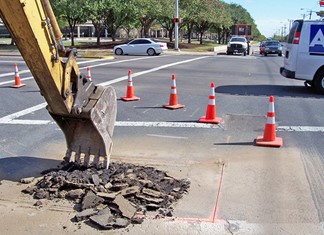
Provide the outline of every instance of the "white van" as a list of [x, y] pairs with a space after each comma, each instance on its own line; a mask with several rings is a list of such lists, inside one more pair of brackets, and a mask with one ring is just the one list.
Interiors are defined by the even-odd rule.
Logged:
[[319, 93], [324, 94], [324, 21], [306, 20], [297, 20], [293, 22], [290, 32], [288, 36], [284, 61], [284, 67], [279, 68], [281, 75], [288, 78], [301, 80], [305, 80], [305, 86], [309, 85], [315, 88]]

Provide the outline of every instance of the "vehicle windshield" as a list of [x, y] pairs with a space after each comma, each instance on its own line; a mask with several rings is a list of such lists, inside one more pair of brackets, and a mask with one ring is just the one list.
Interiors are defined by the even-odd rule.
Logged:
[[231, 42], [245, 42], [246, 41], [245, 38], [241, 37], [237, 37], [239, 38], [233, 38], [232, 37]]
[[266, 42], [266, 45], [269, 46], [279, 46], [280, 43], [276, 41], [269, 41], [271, 42]]

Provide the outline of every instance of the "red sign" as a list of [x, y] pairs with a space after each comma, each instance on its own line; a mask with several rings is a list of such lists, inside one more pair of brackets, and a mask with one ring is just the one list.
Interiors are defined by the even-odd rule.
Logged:
[[320, 0], [322, 1], [319, 1], [319, 3], [321, 7], [324, 6], [324, 0]]

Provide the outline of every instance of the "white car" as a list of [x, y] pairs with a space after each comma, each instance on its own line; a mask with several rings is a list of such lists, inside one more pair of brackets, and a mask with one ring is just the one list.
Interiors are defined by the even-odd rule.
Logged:
[[121, 55], [125, 54], [130, 55], [141, 55], [146, 54], [150, 56], [159, 55], [165, 50], [167, 50], [167, 44], [162, 42], [158, 42], [152, 39], [146, 38], [139, 38], [131, 41], [127, 44], [123, 44], [121, 45], [115, 46], [113, 50], [115, 55]]

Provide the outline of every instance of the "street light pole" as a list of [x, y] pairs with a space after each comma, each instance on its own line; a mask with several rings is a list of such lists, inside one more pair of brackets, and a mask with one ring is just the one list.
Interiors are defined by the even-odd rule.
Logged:
[[178, 0], [176, 0], [175, 13], [175, 20], [176, 18], [175, 23], [175, 50], [179, 50], [178, 45], [178, 35], [179, 27], [178, 22], [179, 24], [178, 20], [179, 22], [179, 15], [178, 4]]
[[[308, 16], [309, 14], [309, 19], [313, 18], [312, 17], [312, 13], [315, 12], [311, 9], [308, 9], [302, 8], [299, 10], [305, 10], [309, 13]], [[306, 15], [307, 14], [303, 14], [303, 19], [305, 19]]]

